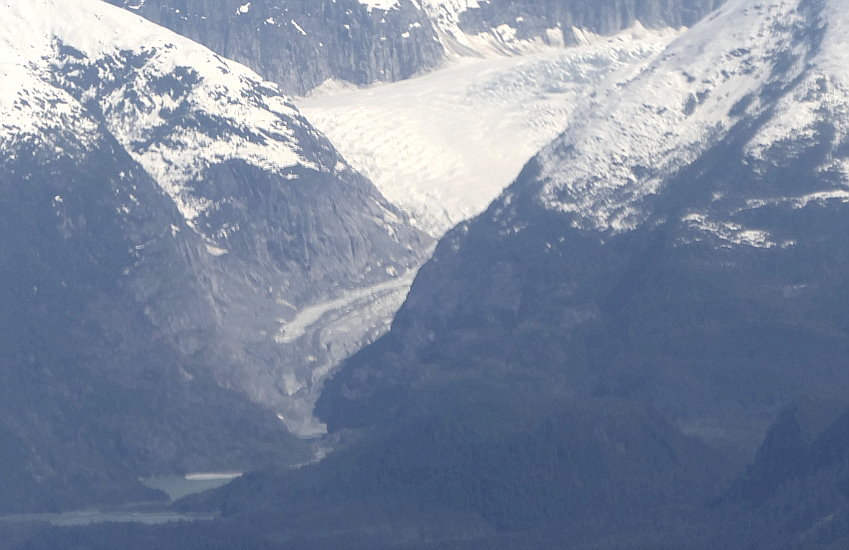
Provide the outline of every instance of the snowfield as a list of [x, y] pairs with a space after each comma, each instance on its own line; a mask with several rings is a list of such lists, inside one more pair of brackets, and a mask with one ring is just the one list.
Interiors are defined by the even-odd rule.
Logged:
[[347, 160], [374, 182], [386, 198], [410, 214], [417, 226], [437, 237], [457, 223], [480, 213], [518, 174], [525, 162], [565, 128], [581, 98], [591, 89], [620, 71], [634, 71], [652, 59], [679, 33], [673, 30], [651, 31], [637, 27], [611, 38], [589, 37], [584, 45], [567, 48], [548, 47], [524, 56], [492, 56], [484, 58], [456, 58], [441, 69], [413, 79], [357, 89], [330, 82], [309, 96], [295, 99], [301, 111], [312, 124], [327, 135]]

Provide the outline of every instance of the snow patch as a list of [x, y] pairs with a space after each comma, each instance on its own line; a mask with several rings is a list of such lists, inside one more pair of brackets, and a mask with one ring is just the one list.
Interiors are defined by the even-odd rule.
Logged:
[[820, 191], [799, 196], [793, 197], [785, 197], [766, 199], [751, 199], [746, 202], [746, 209], [756, 209], [771, 206], [786, 204], [795, 209], [802, 209], [813, 203], [823, 204], [829, 201], [837, 201], [843, 203], [849, 203], [849, 189], [835, 189], [833, 190]]
[[298, 32], [304, 36], [308, 35], [307, 34], [302, 27], [299, 26], [297, 22], [293, 19], [290, 22], [295, 28]]
[[205, 246], [208, 253], [214, 256], [221, 256], [228, 253], [229, 251], [211, 244], [207, 243]]
[[78, 150], [69, 147], [89, 148], [102, 138], [98, 124], [73, 97], [63, 90], [49, 84], [50, 69], [41, 58], [31, 59], [18, 54], [15, 36], [8, 31], [8, 18], [0, 21], [0, 150], [7, 151], [21, 142], [55, 152], [57, 156], [75, 154]]
[[223, 480], [232, 480], [242, 476], [243, 472], [199, 472], [195, 473], [191, 473], [185, 474], [184, 479], [192, 481], [200, 481]]
[[763, 230], [746, 228], [733, 222], [720, 222], [709, 220], [706, 215], [698, 213], [692, 213], [681, 219], [691, 228], [703, 233], [709, 233], [720, 240], [720, 246], [727, 248], [736, 245], [743, 245], [756, 248], [773, 248], [777, 245], [768, 232]]
[[460, 29], [460, 17], [463, 12], [479, 7], [478, 0], [421, 0], [422, 7], [433, 22], [447, 49], [451, 50], [453, 44], [466, 48], [471, 48], [470, 38]]
[[358, 0], [360, 4], [367, 6], [369, 11], [376, 9], [384, 11], [388, 11], [398, 5], [399, 0]]

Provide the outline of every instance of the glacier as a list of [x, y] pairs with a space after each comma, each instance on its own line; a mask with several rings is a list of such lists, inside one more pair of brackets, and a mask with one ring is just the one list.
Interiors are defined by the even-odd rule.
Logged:
[[357, 88], [329, 82], [309, 95], [295, 100], [306, 117], [330, 139], [354, 167], [369, 177], [386, 198], [409, 214], [418, 227], [439, 237], [454, 225], [479, 213], [515, 178], [527, 160], [561, 132], [574, 114], [583, 96], [599, 84], [623, 72], [629, 74], [650, 62], [680, 31], [672, 29], [648, 30], [639, 25], [613, 37], [593, 36], [586, 32], [584, 44], [566, 48], [544, 47], [523, 55], [490, 54], [484, 57], [458, 57], [438, 70], [408, 80]]

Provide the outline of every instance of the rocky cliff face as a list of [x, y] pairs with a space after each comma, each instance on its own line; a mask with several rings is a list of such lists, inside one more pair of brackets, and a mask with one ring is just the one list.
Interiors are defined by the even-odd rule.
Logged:
[[362, 85], [378, 81], [400, 80], [435, 67], [449, 55], [484, 55], [492, 53], [516, 53], [545, 44], [554, 45], [573, 43], [586, 31], [601, 34], [611, 34], [640, 22], [648, 27], [658, 27], [690, 25], [720, 4], [719, 0], [662, 1], [609, 0], [594, 2], [581, 0], [566, 2], [479, 2], [475, 0], [428, 0], [422, 3], [404, 0], [366, 2], [358, 0], [301, 0], [283, 3], [266, 0], [213, 2], [209, 0], [109, 0], [209, 47], [218, 53], [246, 64], [290, 93], [303, 94], [330, 78]]
[[553, 0], [540, 2], [525, 1], [491, 0], [471, 7], [460, 16], [460, 26], [467, 32], [481, 32], [504, 25], [514, 26], [519, 36], [541, 36], [545, 29], [556, 28], [568, 29], [575, 27], [599, 34], [610, 34], [633, 25], [637, 21], [648, 27], [673, 27], [690, 26], [722, 4], [722, 0], [610, 0], [602, 2], [594, 2], [590, 0], [575, 0], [559, 2]]
[[389, 335], [351, 360], [327, 388], [319, 404], [320, 413], [335, 427], [365, 424], [390, 417], [397, 410], [435, 408], [449, 388], [471, 400], [486, 399], [487, 386], [560, 395], [610, 395], [653, 403], [691, 433], [753, 449], [775, 409], [805, 387], [846, 384], [849, 337], [847, 261], [847, 120], [849, 76], [840, 36], [848, 26], [844, 1], [733, 3], [680, 37], [642, 73], [598, 92], [563, 134], [527, 165], [517, 181], [480, 217], [456, 228], [442, 240], [432, 261], [423, 268]]
[[281, 3], [268, 0], [251, 1], [229, 0], [224, 2], [205, 0], [151, 0], [143, 2], [124, 0], [109, 0], [198, 42], [229, 58], [242, 62], [291, 93], [304, 93], [328, 79], [338, 79], [358, 84], [407, 78], [420, 71], [434, 67], [443, 58], [443, 47], [435, 38], [435, 31], [416, 3], [405, 0], [383, 8], [370, 6], [355, 0], [322, 1], [308, 0]]
[[[770, 428], [759, 448], [754, 461], [745, 474], [735, 485], [729, 496], [757, 504], [762, 504], [777, 496], [796, 480], [814, 476], [822, 471], [833, 468], [839, 476], [849, 476], [846, 461], [849, 457], [849, 411], [846, 398], [815, 398], [805, 395], [784, 408]], [[847, 478], [836, 482], [835, 489], [846, 492], [845, 496], [849, 499], [849, 485], [842, 489], [839, 484], [849, 482]]]
[[584, 41], [586, 33], [610, 35], [639, 23], [649, 28], [657, 28], [690, 26], [722, 4], [723, 0], [660, 1], [616, 0], [595, 1], [589, 0], [551, 1], [467, 0], [426, 0], [423, 5], [440, 32], [440, 36], [449, 51], [460, 54], [491, 49], [503, 53], [519, 53], [542, 44], [555, 46], [570, 45]]
[[[274, 460], [299, 461], [307, 454], [280, 425], [273, 414], [249, 403], [246, 398], [215, 383], [207, 362], [185, 355], [171, 329], [153, 320], [150, 306], [169, 301], [193, 317], [196, 336], [214, 329], [216, 308], [205, 288], [203, 273], [212, 271], [206, 245], [198, 235], [186, 230], [182, 218], [170, 199], [99, 123], [68, 95], [13, 65], [4, 66], [5, 81], [13, 86], [14, 107], [4, 102], [0, 197], [0, 304], [0, 464], [3, 470], [0, 508], [3, 512], [69, 508], [162, 498], [135, 480], [154, 473], [257, 466]], [[145, 293], [150, 301], [137, 300]]]

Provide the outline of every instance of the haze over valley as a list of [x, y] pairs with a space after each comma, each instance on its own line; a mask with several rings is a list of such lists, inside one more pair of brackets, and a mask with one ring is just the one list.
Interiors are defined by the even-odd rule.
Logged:
[[79, 549], [519, 549], [528, 548], [835, 549], [849, 546], [849, 23], [849, 0], [8, 0], [0, 9], [0, 550]]

